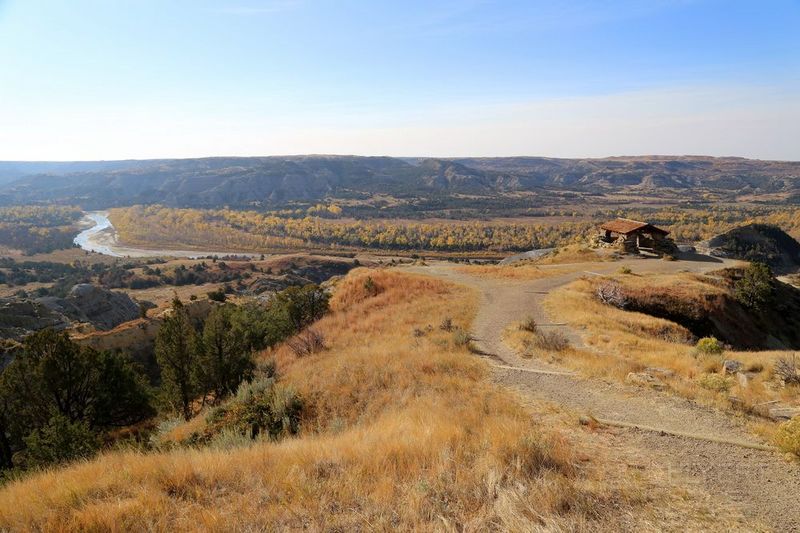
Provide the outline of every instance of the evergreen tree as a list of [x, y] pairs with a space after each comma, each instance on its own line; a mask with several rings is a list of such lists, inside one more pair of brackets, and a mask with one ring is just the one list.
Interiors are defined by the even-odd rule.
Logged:
[[329, 310], [329, 296], [323, 289], [316, 285], [311, 284], [301, 287], [289, 287], [278, 294], [275, 300], [275, 304], [284, 308], [289, 320], [296, 331], [298, 331], [322, 317]]
[[[91, 439], [84, 438], [86, 432], [91, 433], [95, 442], [101, 432], [109, 428], [132, 424], [148, 418], [154, 414], [143, 378], [123, 356], [79, 346], [70, 340], [66, 333], [44, 330], [30, 336], [25, 340], [21, 349], [0, 376], [0, 466], [11, 467], [13, 452], [24, 449], [30, 441], [43, 450], [41, 457], [45, 463], [47, 457], [59, 458], [75, 456], [70, 450], [92, 450]], [[81, 442], [70, 442], [74, 438], [80, 437]]]
[[43, 427], [36, 429], [23, 439], [26, 445], [25, 456], [25, 467], [39, 467], [71, 460], [91, 457], [98, 450], [100, 442], [97, 433], [93, 432], [85, 421], [72, 421], [58, 413], [54, 413]]
[[202, 352], [198, 367], [199, 371], [199, 381], [204, 393], [210, 393], [215, 401], [235, 392], [240, 383], [245, 380], [251, 379], [254, 367], [250, 348], [247, 341], [248, 334], [239, 327], [235, 326], [231, 321], [232, 307], [215, 307], [205, 321], [202, 337]]
[[768, 265], [756, 262], [749, 265], [744, 271], [743, 277], [735, 283], [735, 291], [736, 299], [746, 307], [756, 310], [761, 310], [769, 303], [772, 298], [774, 292], [773, 281], [773, 275]]
[[158, 332], [155, 345], [155, 351], [156, 359], [161, 371], [161, 389], [166, 401], [182, 414], [186, 420], [190, 419], [193, 413], [192, 405], [199, 392], [196, 367], [198, 360], [197, 354], [198, 350], [197, 334], [192, 325], [187, 312], [180, 300], [175, 298], [172, 305], [172, 312], [164, 318]]

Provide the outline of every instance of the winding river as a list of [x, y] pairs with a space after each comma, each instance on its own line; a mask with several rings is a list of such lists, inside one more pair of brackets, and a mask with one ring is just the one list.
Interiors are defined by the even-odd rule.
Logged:
[[231, 255], [253, 257], [258, 254], [230, 251], [181, 250], [163, 249], [144, 249], [119, 245], [116, 232], [112, 223], [108, 217], [108, 212], [104, 211], [85, 212], [83, 222], [87, 227], [74, 238], [73, 242], [81, 248], [87, 251], [117, 257], [183, 257], [194, 258], [215, 255]]
[[[86, 229], [82, 231], [74, 238], [73, 242], [81, 248], [88, 251], [116, 257], [122, 256], [114, 250], [111, 244], [104, 244], [105, 239], [112, 239], [116, 241], [113, 225], [109, 219], [107, 212], [97, 211], [85, 213], [84, 222], [91, 225]], [[100, 234], [104, 232], [110, 235], [101, 236]]]

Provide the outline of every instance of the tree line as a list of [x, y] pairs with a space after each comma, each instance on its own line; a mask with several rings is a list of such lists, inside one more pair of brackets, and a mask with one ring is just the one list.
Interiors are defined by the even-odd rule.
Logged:
[[619, 216], [646, 220], [670, 230], [675, 240], [689, 242], [708, 238], [747, 222], [760, 222], [777, 225], [796, 235], [800, 234], [800, 209], [793, 207], [774, 208], [757, 206], [681, 207], [653, 209], [599, 209], [590, 214], [572, 213], [568, 220], [527, 222], [461, 221], [428, 223], [386, 220], [333, 220], [316, 216], [291, 217], [253, 211], [184, 209], [167, 208], [160, 206], [136, 206], [111, 210], [111, 217], [123, 241], [136, 244], [184, 245], [258, 251], [273, 249], [321, 248], [342, 247], [364, 249], [450, 252], [510, 252], [553, 247], [584, 241], [595, 232], [598, 223]]
[[0, 208], [0, 245], [19, 250], [26, 254], [46, 253], [54, 250], [72, 247], [78, 222], [83, 214], [79, 208], [58, 206], [13, 206]]
[[486, 223], [481, 221], [444, 223], [399, 222], [383, 220], [355, 221], [331, 220], [318, 217], [288, 218], [250, 211], [182, 209], [167, 208], [159, 206], [136, 207], [113, 209], [110, 217], [124, 242], [149, 244], [182, 244], [193, 246], [216, 246], [221, 248], [249, 250], [345, 247], [390, 250], [425, 250], [445, 252], [476, 251], [519, 251], [537, 247], [546, 247], [573, 240], [576, 236], [586, 234], [592, 227], [591, 222], [572, 222], [561, 224]]

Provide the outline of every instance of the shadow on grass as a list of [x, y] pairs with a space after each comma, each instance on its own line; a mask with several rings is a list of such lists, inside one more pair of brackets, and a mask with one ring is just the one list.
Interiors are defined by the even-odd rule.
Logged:
[[677, 255], [677, 259], [683, 261], [699, 262], [714, 263], [723, 263], [722, 259], [708, 255], [697, 253], [699, 252], [682, 252]]

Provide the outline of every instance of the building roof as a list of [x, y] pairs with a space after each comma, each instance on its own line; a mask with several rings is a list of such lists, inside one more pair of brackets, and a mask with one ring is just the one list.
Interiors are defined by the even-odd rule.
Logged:
[[605, 223], [601, 225], [601, 229], [625, 235], [640, 231], [660, 233], [664, 235], [668, 235], [669, 231], [661, 229], [646, 222], [623, 218], [618, 218], [616, 219]]

